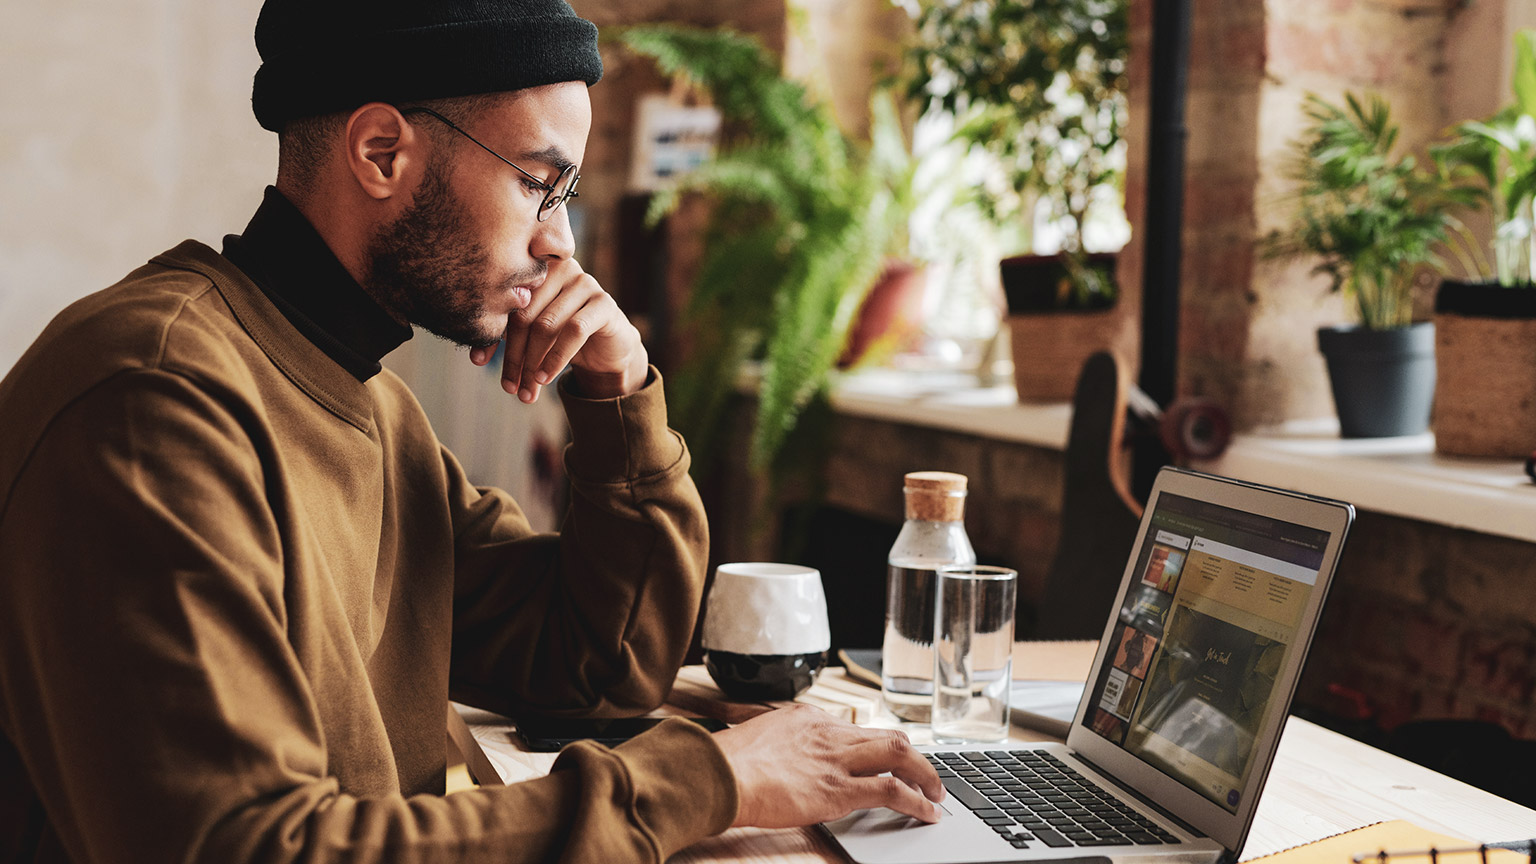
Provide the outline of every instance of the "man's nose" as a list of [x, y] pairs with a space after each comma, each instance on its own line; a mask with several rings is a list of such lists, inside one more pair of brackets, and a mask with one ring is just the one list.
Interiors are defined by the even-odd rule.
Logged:
[[530, 244], [530, 255], [550, 261], [558, 261], [568, 259], [574, 255], [574, 235], [570, 224], [568, 204], [561, 204], [545, 221], [537, 223], [537, 228]]

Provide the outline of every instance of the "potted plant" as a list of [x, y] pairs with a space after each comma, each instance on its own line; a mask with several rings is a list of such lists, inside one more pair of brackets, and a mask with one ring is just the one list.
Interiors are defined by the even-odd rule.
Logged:
[[1536, 444], [1536, 292], [1531, 273], [1536, 234], [1533, 228], [1533, 195], [1536, 191], [1536, 31], [1524, 30], [1515, 34], [1514, 103], [1485, 120], [1457, 125], [1449, 142], [1436, 149], [1436, 156], [1449, 171], [1466, 171], [1476, 178], [1493, 215], [1492, 268], [1482, 266], [1475, 280], [1444, 280], [1436, 296], [1435, 313], [1438, 366], [1436, 397], [1436, 445], [1439, 452], [1453, 455], [1524, 458]]
[[914, 18], [917, 36], [905, 55], [903, 79], [909, 97], [927, 105], [927, 110], [954, 116], [958, 137], [988, 156], [993, 171], [975, 186], [974, 199], [1004, 232], [1014, 234], [1013, 249], [1040, 246], [1041, 238], [1031, 236], [1039, 208], [1047, 225], [1060, 232], [1060, 252], [1007, 255], [998, 263], [1012, 336], [1016, 383], [1021, 400], [1068, 401], [1083, 361], [1096, 350], [1128, 351], [1133, 332], [1124, 310], [1116, 309], [1115, 255], [1106, 249], [1090, 250], [1090, 214], [1101, 208], [1119, 208], [1122, 202], [1128, 42], [1127, 0], [1057, 0], [1047, 3], [1018, 0], [893, 0]]
[[749, 462], [758, 471], [771, 467], [809, 404], [825, 395], [861, 305], [903, 235], [913, 168], [892, 98], [878, 94], [873, 101], [870, 140], [854, 140], [840, 130], [829, 107], [811, 99], [804, 86], [781, 75], [775, 59], [755, 40], [730, 31], [652, 25], [623, 29], [618, 38], [632, 51], [652, 58], [664, 74], [683, 77], [705, 90], [721, 114], [726, 135], [717, 155], [653, 198], [649, 216], [654, 220], [676, 209], [685, 194], [700, 193], [713, 207], [702, 245], [704, 250], [684, 317], [693, 340], [690, 355], [669, 386], [670, 414], [698, 454], [694, 464], [705, 466], [727, 401], [749, 360], [762, 360]]
[[1389, 105], [1377, 95], [1364, 100], [1347, 93], [1343, 108], [1310, 94], [1303, 105], [1309, 124], [1296, 144], [1289, 174], [1296, 183], [1297, 220], [1291, 230], [1271, 237], [1270, 254], [1309, 254], [1321, 259], [1314, 272], [1328, 275], [1333, 290], [1342, 292], [1358, 317], [1358, 325], [1320, 327], [1317, 338], [1327, 366], [1343, 437], [1381, 437], [1420, 434], [1428, 429], [1435, 383], [1434, 324], [1414, 321], [1413, 286], [1420, 267], [1441, 265], [1440, 248], [1465, 256], [1465, 234], [1453, 211], [1474, 201], [1476, 192], [1433, 167], [1422, 167], [1412, 155], [1393, 153], [1399, 129], [1391, 122]]

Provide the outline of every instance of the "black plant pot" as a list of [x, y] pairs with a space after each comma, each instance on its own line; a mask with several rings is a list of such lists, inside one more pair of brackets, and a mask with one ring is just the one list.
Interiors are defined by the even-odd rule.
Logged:
[[1357, 327], [1327, 327], [1318, 329], [1319, 348], [1325, 357], [1343, 438], [1391, 437], [1421, 434], [1428, 431], [1436, 381], [1434, 323], [1424, 322], [1397, 329], [1373, 330]]
[[1098, 284], [1108, 289], [1082, 296], [1074, 289], [1072, 275], [1064, 254], [1050, 255], [1019, 255], [1001, 259], [999, 267], [1008, 312], [1015, 315], [1044, 312], [1101, 310], [1113, 306], [1116, 298], [1115, 283], [1116, 253], [1088, 253], [1083, 256], [1081, 264], [1096, 276]]
[[1497, 319], [1528, 320], [1536, 317], [1536, 285], [1526, 284], [1507, 285], [1494, 282], [1470, 282], [1446, 279], [1436, 293], [1435, 312]]

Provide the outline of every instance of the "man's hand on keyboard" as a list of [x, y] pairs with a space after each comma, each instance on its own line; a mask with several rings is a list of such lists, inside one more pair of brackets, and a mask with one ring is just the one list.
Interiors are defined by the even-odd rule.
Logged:
[[735, 772], [740, 802], [736, 826], [797, 827], [836, 819], [858, 809], [884, 806], [926, 822], [937, 822], [941, 813], [932, 803], [944, 798], [944, 787], [933, 769], [900, 731], [862, 728], [834, 718], [815, 707], [799, 705], [776, 710], [714, 735]]

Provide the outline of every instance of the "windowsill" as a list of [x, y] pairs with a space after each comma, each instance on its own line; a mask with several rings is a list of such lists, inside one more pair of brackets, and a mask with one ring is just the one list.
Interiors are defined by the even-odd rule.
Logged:
[[1065, 450], [1071, 418], [1070, 403], [1020, 405], [1012, 383], [983, 387], [973, 373], [915, 373], [893, 370], [874, 369], [843, 376], [830, 397], [834, 409], [844, 414], [948, 430], [1001, 441], [1021, 443], [1057, 450]]
[[1435, 454], [1433, 434], [1383, 439], [1339, 439], [1335, 421], [1298, 421], [1258, 434], [1238, 435], [1220, 458], [1196, 467], [1228, 476], [1348, 501], [1358, 508], [1536, 543], [1536, 484], [1529, 481], [1519, 460], [1458, 458]]
[[[1210, 472], [1350, 502], [1358, 508], [1536, 543], [1536, 489], [1517, 460], [1455, 458], [1436, 455], [1433, 434], [1388, 439], [1340, 439], [1335, 420], [1295, 422], [1257, 433], [1237, 435], [1222, 457], [1193, 466]], [[840, 413], [1061, 450], [1066, 446], [1071, 417], [1071, 404], [1019, 404], [1011, 383], [982, 388], [973, 375], [870, 370], [842, 377], [831, 401]]]

